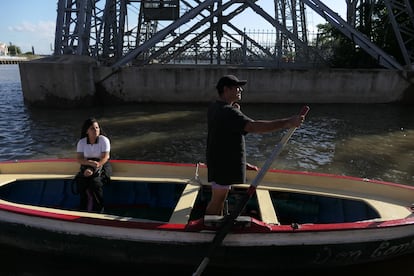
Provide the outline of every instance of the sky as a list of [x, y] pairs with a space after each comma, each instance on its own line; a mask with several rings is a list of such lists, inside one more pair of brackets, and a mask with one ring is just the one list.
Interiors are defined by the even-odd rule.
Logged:
[[[19, 47], [23, 53], [30, 52], [34, 49], [35, 54], [48, 55], [53, 53], [55, 28], [57, 12], [57, 4], [58, 0], [8, 0], [1, 1], [0, 10], [0, 42], [10, 45], [10, 43]], [[244, 19], [238, 20], [236, 26], [242, 29], [268, 29], [267, 25], [258, 20], [254, 20], [250, 17], [248, 20]], [[345, 18], [346, 8], [345, 0], [322, 0], [323, 3]], [[315, 25], [326, 22], [315, 14], [310, 13], [307, 18], [309, 25]], [[273, 1], [267, 0], [262, 0], [258, 2], [263, 9], [267, 10], [266, 8], [272, 9], [273, 5]], [[308, 7], [307, 11], [312, 11]]]

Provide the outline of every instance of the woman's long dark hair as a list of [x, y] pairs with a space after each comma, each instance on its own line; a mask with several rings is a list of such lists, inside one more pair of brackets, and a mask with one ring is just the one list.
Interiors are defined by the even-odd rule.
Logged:
[[81, 129], [81, 133], [80, 138], [81, 139], [85, 137], [87, 137], [87, 131], [91, 125], [96, 122], [99, 125], [100, 129], [100, 135], [102, 135], [106, 136], [106, 135], [102, 128], [98, 122], [96, 118], [92, 117], [85, 120]]

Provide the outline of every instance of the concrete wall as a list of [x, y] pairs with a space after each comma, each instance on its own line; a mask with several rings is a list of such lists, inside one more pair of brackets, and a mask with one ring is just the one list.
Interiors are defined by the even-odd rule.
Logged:
[[93, 104], [95, 96], [94, 69], [98, 66], [96, 62], [93, 58], [78, 56], [58, 56], [56, 57], [49, 57], [19, 64], [20, 76], [24, 98], [27, 103], [42, 106], [73, 107], [83, 105], [87, 106]]
[[92, 104], [97, 102], [101, 103], [164, 102], [194, 102], [198, 103], [212, 101], [217, 95], [215, 86], [218, 79], [225, 74], [236, 74], [239, 78], [248, 80], [243, 97], [243, 102], [260, 103], [387, 103], [403, 101], [414, 103], [414, 77], [408, 71], [378, 70], [288, 70], [257, 68], [239, 68], [204, 66], [153, 65], [142, 67], [126, 67], [96, 85], [110, 70], [106, 67], [99, 67], [92, 59], [72, 56], [66, 57], [62, 56], [53, 60], [27, 62], [20, 65], [23, 94], [27, 102], [39, 105], [53, 105], [76, 106]]
[[128, 67], [103, 82], [106, 92], [115, 98], [122, 99], [128, 102], [158, 101], [165, 102], [202, 102], [209, 101], [217, 95], [215, 88], [217, 81], [222, 75], [230, 73], [235, 75], [242, 79], [248, 80], [243, 97], [243, 102], [268, 103], [381, 103], [395, 102], [404, 98], [404, 94], [409, 90], [414, 94], [414, 86], [403, 77], [399, 71], [387, 70], [288, 70], [257, 68], [224, 68], [172, 66], [149, 66], [147, 67]]

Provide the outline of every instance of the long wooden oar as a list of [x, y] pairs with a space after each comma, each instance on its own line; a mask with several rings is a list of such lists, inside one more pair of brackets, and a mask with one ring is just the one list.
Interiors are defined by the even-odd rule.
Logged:
[[[287, 130], [289, 131], [284, 135], [280, 141], [275, 147], [270, 157], [266, 161], [252, 182], [246, 193], [239, 201], [236, 207], [230, 214], [225, 216], [222, 223], [221, 227], [216, 234], [212, 242], [206, 255], [200, 264], [197, 269], [193, 274], [193, 276], [200, 276], [210, 261], [210, 259], [217, 247], [221, 244], [225, 237], [230, 231], [237, 217], [241, 214], [248, 202], [255, 192], [257, 187], [262, 180], [264, 176], [276, 158], [280, 153], [283, 149], [287, 142], [296, 130], [296, 127]], [[300, 112], [300, 116], [306, 116], [306, 115], [310, 109], [308, 106], [304, 106]]]

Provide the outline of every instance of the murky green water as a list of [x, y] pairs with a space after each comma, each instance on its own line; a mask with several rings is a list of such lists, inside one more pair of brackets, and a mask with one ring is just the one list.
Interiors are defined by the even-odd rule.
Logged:
[[[89, 116], [96, 116], [111, 139], [113, 159], [127, 159], [192, 163], [204, 160], [206, 133], [206, 104], [139, 104], [120, 106], [108, 106], [70, 110], [29, 108], [24, 104], [17, 65], [1, 65], [0, 70], [0, 160], [52, 158], [71, 158], [75, 156], [75, 145], [78, 139], [82, 122]], [[283, 169], [314, 171], [371, 178], [414, 185], [414, 117], [411, 105], [378, 104], [374, 105], [342, 104], [307, 104], [312, 107], [303, 126], [297, 130], [275, 163], [273, 167]], [[268, 157], [284, 132], [265, 134], [248, 134], [247, 139], [248, 162], [261, 166]], [[254, 119], [269, 119], [289, 116], [300, 111], [302, 104], [242, 104], [243, 111]]]

